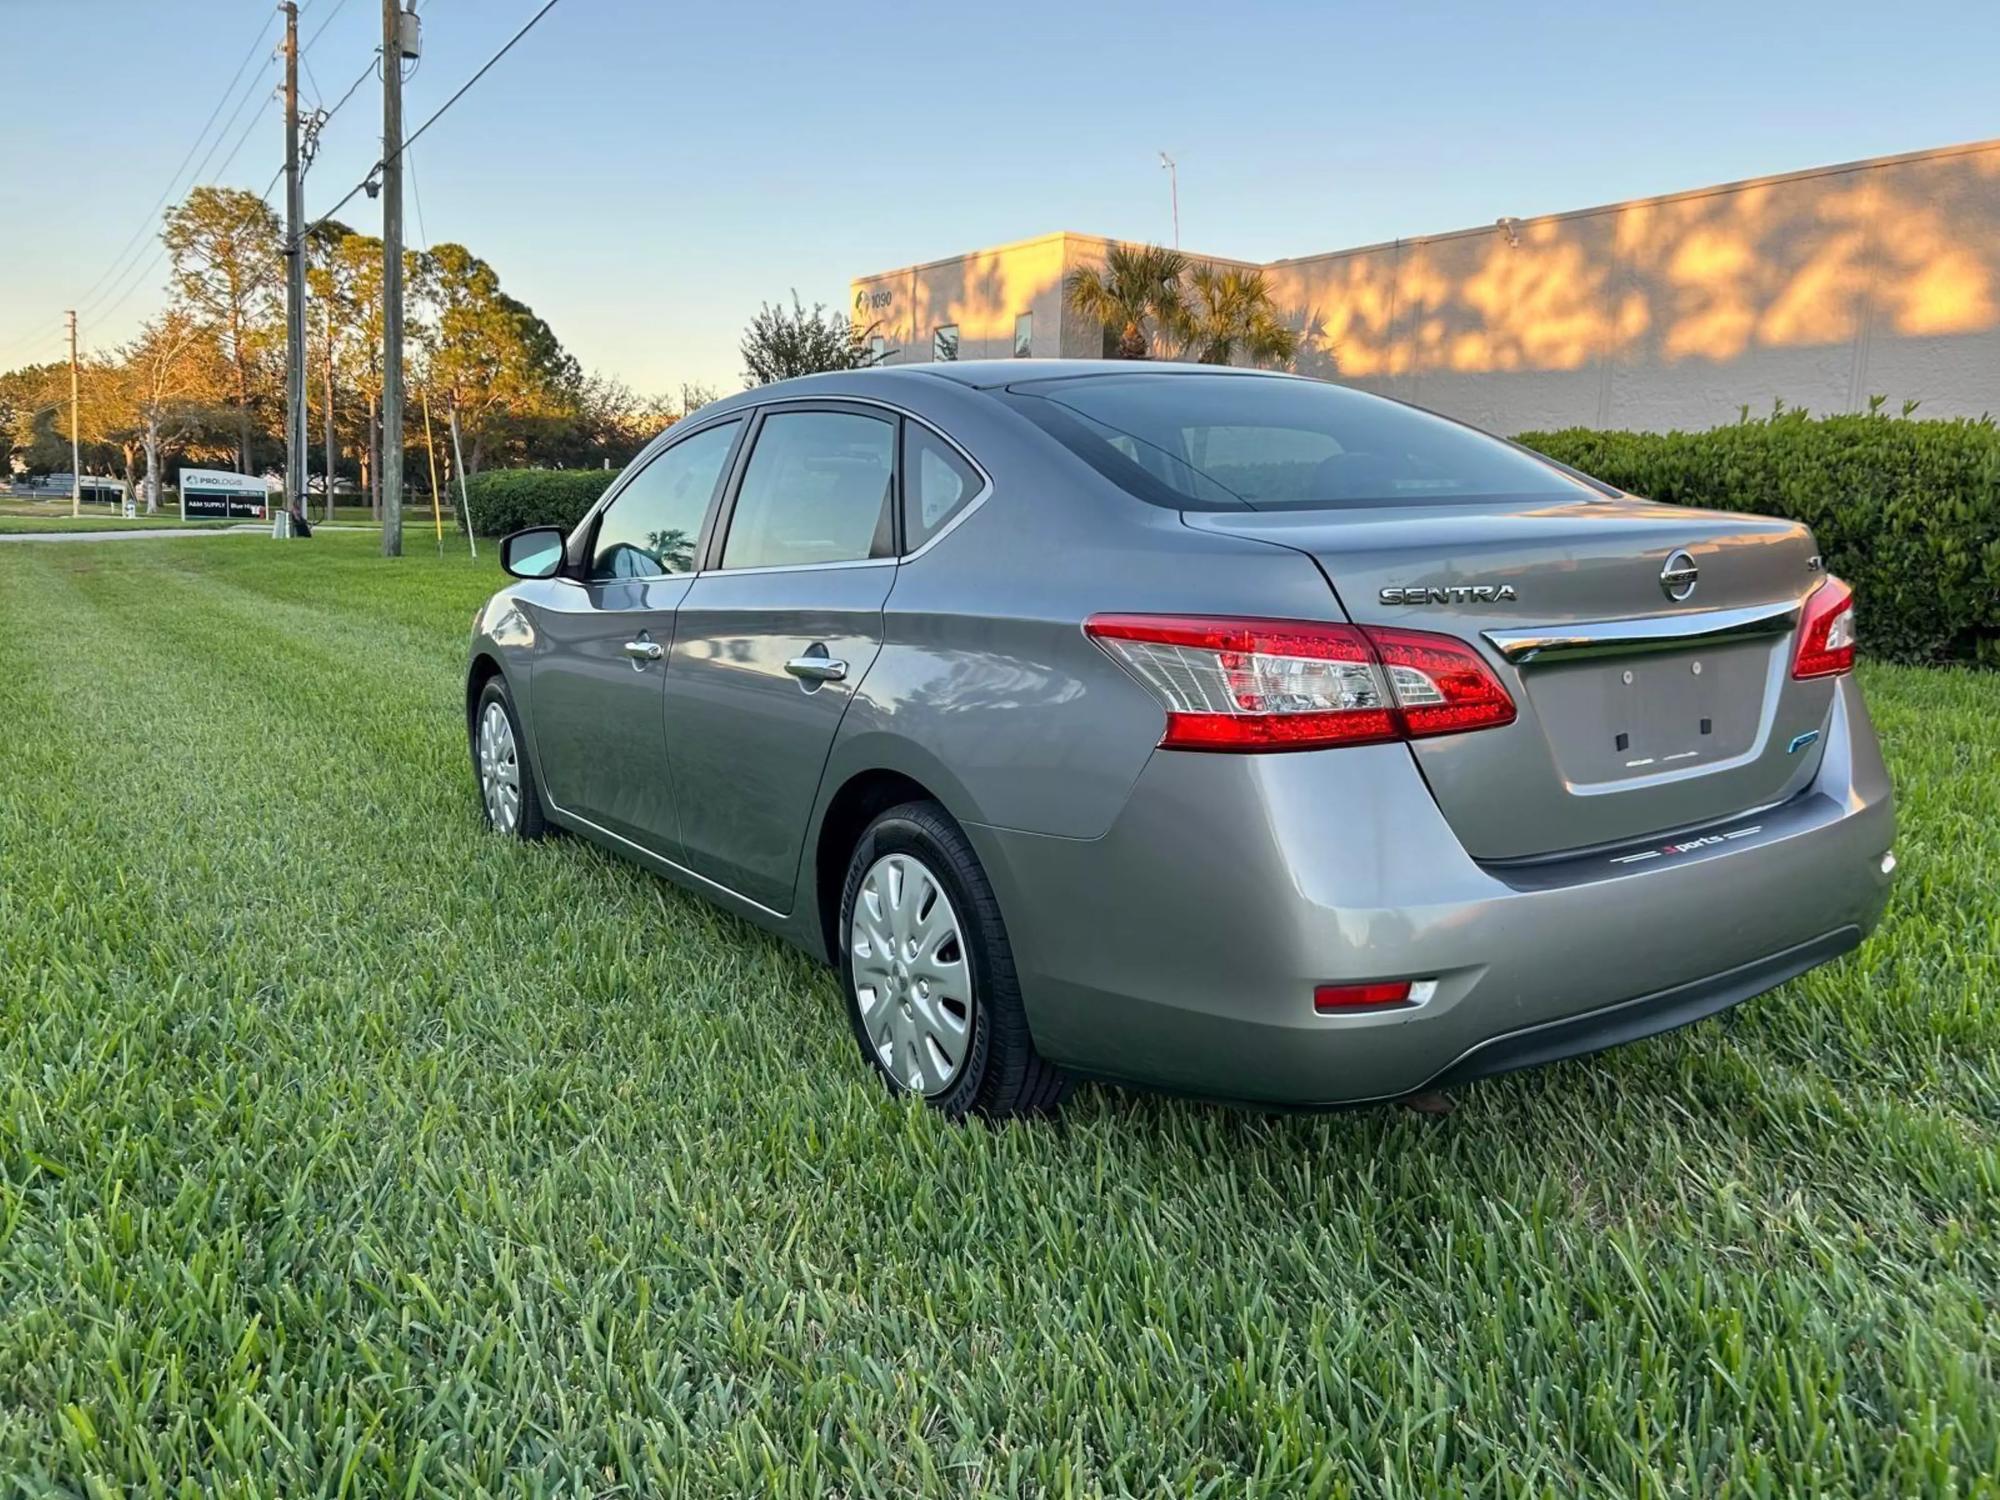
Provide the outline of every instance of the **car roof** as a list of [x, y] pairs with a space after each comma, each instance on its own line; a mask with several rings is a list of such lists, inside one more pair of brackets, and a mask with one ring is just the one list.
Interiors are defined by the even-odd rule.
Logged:
[[923, 373], [983, 390], [1028, 381], [1111, 375], [1195, 375], [1282, 376], [1283, 372], [1165, 360], [1079, 359], [1042, 358], [1038, 359], [996, 359], [916, 364], [887, 368]]
[[1041, 359], [999, 359], [890, 365], [801, 376], [738, 392], [713, 404], [716, 413], [777, 400], [866, 394], [872, 390], [886, 397], [889, 391], [942, 381], [968, 389], [987, 390], [1023, 382], [1111, 375], [1229, 375], [1297, 379], [1282, 372], [1180, 362], [1045, 358]]

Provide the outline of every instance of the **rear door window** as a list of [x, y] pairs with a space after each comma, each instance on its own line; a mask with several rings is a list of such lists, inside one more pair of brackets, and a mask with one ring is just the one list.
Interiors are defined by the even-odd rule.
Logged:
[[738, 489], [721, 560], [723, 568], [799, 566], [895, 556], [893, 494], [896, 428], [892, 421], [853, 412], [813, 410], [771, 412], [762, 423]]

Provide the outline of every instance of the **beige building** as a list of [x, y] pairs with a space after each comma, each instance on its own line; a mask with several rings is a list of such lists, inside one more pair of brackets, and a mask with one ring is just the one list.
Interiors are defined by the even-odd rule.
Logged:
[[[1262, 268], [1283, 312], [1307, 338], [1296, 368], [1415, 402], [1503, 433], [1575, 425], [1655, 429], [1710, 426], [1779, 401], [1821, 412], [1861, 409], [1872, 395], [1919, 403], [1925, 416], [2000, 414], [2000, 139], [1745, 181], [1677, 194], [1266, 263]], [[1106, 352], [1104, 334], [1063, 307], [1062, 279], [1077, 266], [1101, 264], [1109, 240], [1059, 233], [854, 281], [853, 313], [874, 329], [886, 362], [1026, 356], [1092, 357]]]

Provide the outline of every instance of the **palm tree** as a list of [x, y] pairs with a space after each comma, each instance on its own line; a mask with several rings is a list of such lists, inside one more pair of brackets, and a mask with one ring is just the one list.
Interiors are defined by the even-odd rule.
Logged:
[[1262, 270], [1221, 267], [1200, 263], [1189, 272], [1190, 294], [1187, 298], [1182, 322], [1187, 338], [1184, 350], [1206, 364], [1231, 364], [1239, 353], [1255, 364], [1286, 364], [1299, 352], [1300, 335], [1281, 321]]
[[1082, 317], [1122, 331], [1118, 346], [1119, 358], [1147, 359], [1150, 346], [1147, 324], [1170, 337], [1179, 335], [1183, 311], [1182, 278], [1189, 262], [1181, 252], [1154, 246], [1114, 246], [1109, 249], [1104, 269], [1078, 268], [1070, 273], [1064, 286], [1068, 306]]

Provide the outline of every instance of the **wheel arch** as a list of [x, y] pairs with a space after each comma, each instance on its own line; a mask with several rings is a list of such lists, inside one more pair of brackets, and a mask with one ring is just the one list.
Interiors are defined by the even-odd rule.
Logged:
[[856, 771], [845, 779], [828, 799], [814, 839], [811, 892], [816, 929], [826, 960], [837, 963], [839, 952], [839, 908], [851, 853], [861, 834], [878, 815], [892, 807], [911, 801], [930, 801], [949, 810], [942, 798], [930, 787], [905, 772], [877, 766]]
[[489, 680], [497, 676], [505, 677], [502, 665], [494, 654], [484, 648], [475, 650], [468, 667], [464, 706], [468, 735], [472, 734], [479, 698]]

